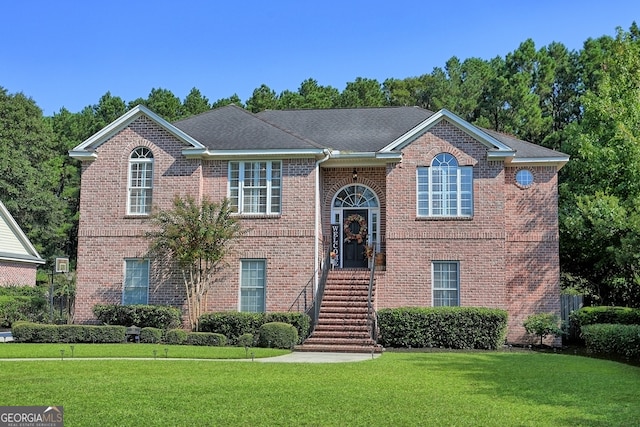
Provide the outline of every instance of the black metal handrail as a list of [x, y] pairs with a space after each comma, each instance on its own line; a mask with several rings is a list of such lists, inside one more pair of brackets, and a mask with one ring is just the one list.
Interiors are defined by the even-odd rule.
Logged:
[[[313, 291], [313, 284], [317, 276], [318, 270], [314, 271], [313, 275], [302, 289], [290, 307], [288, 311], [296, 311], [301, 312], [300, 305], [304, 306], [304, 312], [308, 314], [311, 318], [311, 327], [310, 334], [314, 330], [319, 317], [319, 313], [324, 291], [326, 281], [331, 264], [331, 246], [327, 244], [327, 250], [324, 259], [320, 268], [320, 278], [318, 283], [318, 287], [315, 293]], [[311, 300], [310, 304], [307, 304], [309, 294], [311, 296]]]
[[368, 306], [367, 321], [370, 331], [370, 335], [372, 340], [377, 344], [377, 316], [373, 307], [373, 287], [375, 282], [375, 278], [376, 254], [375, 243], [372, 246], [372, 261], [370, 271], [370, 275], [368, 293]]

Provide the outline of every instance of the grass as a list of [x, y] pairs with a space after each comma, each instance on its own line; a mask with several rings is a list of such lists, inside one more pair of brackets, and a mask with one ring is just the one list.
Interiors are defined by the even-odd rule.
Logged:
[[[414, 426], [638, 426], [640, 417], [640, 368], [611, 361], [558, 354], [544, 354], [533, 352], [441, 352], [437, 353], [387, 352], [379, 358], [362, 362], [333, 364], [243, 363], [220, 361], [140, 360], [55, 360], [34, 362], [0, 362], [0, 402], [4, 405], [63, 405], [65, 413], [65, 426], [223, 426]], [[14, 344], [0, 347], [0, 357], [10, 348]]]
[[251, 348], [247, 350], [243, 347], [220, 347], [152, 344], [75, 344], [71, 345], [67, 344], [24, 344], [13, 343], [0, 346], [0, 358], [52, 358], [56, 359], [65, 358], [111, 358], [115, 357], [138, 358], [153, 358], [155, 353], [155, 358], [184, 358], [207, 359], [241, 359], [254, 357], [255, 358], [271, 357], [289, 353], [288, 350], [257, 348]]

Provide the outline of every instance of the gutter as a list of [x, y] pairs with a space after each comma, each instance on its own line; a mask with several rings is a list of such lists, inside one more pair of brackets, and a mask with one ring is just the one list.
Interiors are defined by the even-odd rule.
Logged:
[[318, 285], [318, 276], [315, 272], [319, 272], [319, 258], [320, 248], [319, 250], [321, 227], [321, 211], [320, 188], [320, 165], [331, 158], [331, 151], [328, 149], [324, 149], [323, 152], [325, 154], [324, 158], [320, 159], [315, 162], [315, 179], [316, 183], [315, 188], [315, 234], [314, 255], [314, 281], [313, 292], [314, 298], [317, 291]]

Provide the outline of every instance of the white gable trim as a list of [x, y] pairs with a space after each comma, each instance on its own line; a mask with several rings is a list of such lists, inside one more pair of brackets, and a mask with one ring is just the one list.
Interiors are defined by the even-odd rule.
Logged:
[[69, 152], [70, 157], [82, 160], [94, 160], [97, 156], [95, 149], [116, 134], [129, 125], [139, 117], [144, 115], [191, 148], [200, 149], [204, 150], [206, 147], [193, 138], [176, 127], [144, 106], [138, 105], [71, 150]]
[[515, 151], [506, 145], [456, 115], [445, 109], [441, 109], [406, 133], [395, 140], [381, 150], [381, 152], [388, 152], [396, 150], [400, 150], [433, 127], [441, 121], [446, 119], [450, 123], [487, 147], [492, 150], [491, 155], [492, 158], [505, 158], [515, 156]]
[[14, 261], [35, 263], [38, 264], [45, 264], [46, 261], [42, 259], [36, 250], [3, 203], [0, 200], [0, 218], [8, 227], [18, 241], [23, 247], [26, 252], [22, 254], [18, 253], [13, 254], [1, 254], [0, 259]]

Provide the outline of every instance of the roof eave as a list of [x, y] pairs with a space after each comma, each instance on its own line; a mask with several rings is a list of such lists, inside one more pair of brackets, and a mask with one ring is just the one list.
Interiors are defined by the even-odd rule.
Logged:
[[123, 129], [139, 117], [144, 115], [175, 137], [191, 147], [203, 149], [206, 148], [199, 142], [161, 117], [142, 105], [139, 105], [130, 110], [74, 148], [69, 151], [69, 155], [74, 158], [81, 160], [93, 160], [98, 157], [94, 150], [103, 143]]
[[47, 263], [44, 259], [37, 257], [28, 257], [14, 256], [10, 254], [0, 254], [0, 261], [19, 262], [24, 263], [37, 264], [42, 265]]
[[399, 150], [428, 131], [432, 127], [444, 119], [456, 127], [469, 135], [497, 153], [503, 153], [507, 156], [514, 151], [509, 147], [495, 138], [484, 132], [479, 128], [469, 123], [456, 115], [445, 109], [441, 109], [407, 132], [396, 139], [381, 150], [383, 152]]
[[398, 163], [402, 161], [402, 152], [347, 152], [333, 151], [329, 159], [322, 163], [323, 167], [378, 167], [385, 166], [390, 163]]
[[508, 161], [509, 164], [513, 166], [555, 166], [558, 172], [570, 159], [569, 155], [564, 157], [550, 157], [528, 158], [513, 158]]
[[325, 156], [326, 149], [274, 149], [252, 150], [212, 150], [205, 148], [204, 149], [186, 148], [181, 152], [187, 159], [214, 159], [218, 160], [239, 159], [253, 159], [262, 158], [266, 159], [285, 158], [319, 158]]

